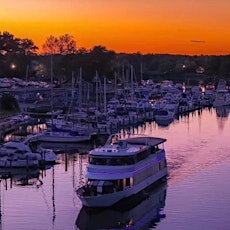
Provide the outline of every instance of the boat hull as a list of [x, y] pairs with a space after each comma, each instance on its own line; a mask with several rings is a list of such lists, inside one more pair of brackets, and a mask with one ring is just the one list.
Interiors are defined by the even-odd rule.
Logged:
[[126, 189], [122, 191], [116, 192], [109, 194], [100, 195], [96, 196], [84, 196], [78, 195], [81, 200], [83, 205], [87, 207], [93, 207], [91, 208], [100, 207], [108, 207], [112, 206], [116, 204], [120, 201], [124, 199], [128, 198], [136, 194], [137, 194], [143, 190], [164, 178], [168, 175], [168, 171], [166, 167], [157, 173], [149, 177], [145, 180], [135, 186]]
[[39, 164], [37, 160], [10, 160], [3, 158], [1, 159], [0, 160], [0, 168], [37, 168]]
[[58, 134], [54, 133], [56, 134], [47, 134], [41, 135], [38, 137], [38, 141], [43, 142], [61, 143], [76, 143], [88, 141], [92, 138], [91, 137], [86, 135], [84, 136], [74, 136], [63, 134]]
[[93, 209], [85, 207], [82, 208], [76, 220], [76, 226], [80, 229], [124, 229], [129, 224], [132, 229], [146, 229], [146, 226], [154, 226], [152, 225], [155, 221], [159, 223], [159, 217], [164, 218], [165, 214], [161, 214], [162, 208], [164, 208], [167, 188], [167, 183], [164, 182], [159, 184], [153, 183], [154, 188], [149, 188], [143, 192], [139, 193], [139, 194], [125, 200], [125, 202], [121, 201], [121, 207], [119, 204], [110, 208], [100, 209]]

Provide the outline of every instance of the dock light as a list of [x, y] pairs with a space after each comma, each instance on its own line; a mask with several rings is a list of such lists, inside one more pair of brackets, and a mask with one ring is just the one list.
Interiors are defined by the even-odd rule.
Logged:
[[11, 69], [15, 69], [16, 67], [16, 65], [15, 64], [11, 64]]

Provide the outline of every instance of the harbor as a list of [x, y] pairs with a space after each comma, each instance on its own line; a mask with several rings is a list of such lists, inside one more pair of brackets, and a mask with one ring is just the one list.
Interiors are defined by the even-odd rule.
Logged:
[[141, 85], [130, 83], [127, 89], [123, 87], [119, 88], [105, 82], [100, 88], [96, 85], [90, 90], [85, 86], [81, 88], [83, 83], [80, 80], [75, 86], [55, 89], [48, 85], [45, 89], [38, 87], [27, 88], [25, 92], [20, 86], [16, 89], [6, 89], [2, 91], [2, 95], [11, 95], [17, 99], [20, 112], [14, 116], [2, 118], [0, 125], [1, 129], [0, 133], [3, 138], [5, 134], [19, 129], [23, 130], [22, 126], [26, 126], [30, 124], [43, 124], [47, 125], [43, 129], [55, 131], [63, 131], [67, 132], [70, 131], [90, 136], [105, 135], [118, 132], [124, 128], [128, 129], [150, 121], [155, 121], [160, 125], [165, 126], [169, 125], [172, 121], [182, 115], [207, 107], [213, 107], [215, 93], [214, 86], [186, 86], [183, 84], [175, 84], [171, 81], [166, 80], [156, 84], [152, 81], [142, 81]]
[[0, 230], [113, 230], [117, 229], [136, 230], [229, 230], [230, 224], [230, 182], [228, 178], [230, 171], [229, 131], [230, 127], [230, 58], [228, 29], [230, 1], [187, 1], [183, 0], [173, 1], [63, 1], [59, 0], [49, 1], [44, 4], [37, 0], [29, 1], [27, 5], [15, 0], [2, 2], [0, 10], [2, 29], [0, 33]]
[[[48, 88], [41, 94], [38, 88], [31, 103], [25, 103], [26, 99], [21, 100], [20, 95], [15, 92], [11, 93], [17, 98], [22, 112], [1, 119], [1, 130], [2, 144], [0, 148], [1, 192], [5, 194], [15, 191], [20, 194], [22, 187], [33, 199], [25, 205], [25, 211], [31, 209], [35, 198], [37, 208], [32, 211], [44, 219], [43, 214], [47, 214], [45, 220], [42, 224], [28, 214], [33, 220], [35, 229], [61, 229], [92, 229], [91, 221], [96, 223], [97, 228], [104, 229], [112, 229], [127, 226], [141, 229], [158, 228], [167, 218], [167, 197], [168, 191], [189, 178], [221, 162], [216, 154], [212, 153], [211, 161], [205, 154], [212, 145], [212, 127], [216, 129], [215, 133], [222, 133], [230, 111], [228, 104], [221, 104], [228, 93], [228, 89], [225, 82], [221, 81], [222, 87], [210, 87], [177, 85], [170, 81], [163, 81], [162, 83], [138, 86], [131, 88], [137, 92], [135, 98], [131, 91], [121, 91], [119, 95], [113, 90], [106, 91], [107, 85], [102, 87], [104, 94], [98, 96], [93, 103], [84, 104], [81, 95], [85, 94], [77, 88], [69, 90]], [[129, 195], [133, 193], [131, 187], [137, 183], [139, 179], [131, 176], [130, 171], [134, 164], [139, 165], [144, 158], [148, 159], [148, 154], [151, 162], [160, 162], [146, 170], [146, 175], [153, 170], [162, 169], [163, 174], [155, 181], [156, 176], [152, 175], [151, 184], [147, 177], [137, 188], [138, 193], [133, 197]], [[108, 222], [101, 219], [100, 213], [88, 212], [85, 206], [110, 206], [115, 202], [121, 205], [124, 201], [117, 197], [119, 193], [132, 198], [127, 204], [128, 211], [122, 208], [115, 212], [111, 206], [102, 214], [108, 216]], [[126, 141], [105, 145], [107, 138], [116, 132], [122, 138], [143, 134], [151, 138], [151, 145], [147, 145], [148, 138], [140, 139], [129, 140], [127, 145]], [[100, 171], [111, 166], [111, 173], [105, 174], [105, 179], [101, 178], [101, 172], [97, 182], [93, 174], [97, 164]], [[124, 180], [121, 173], [114, 173], [120, 165], [124, 165], [124, 169], [130, 167]], [[106, 152], [105, 160], [96, 157], [100, 149], [102, 155]], [[112, 197], [106, 203], [101, 201], [102, 194], [107, 197]], [[224, 87], [223, 97], [218, 96], [218, 102], [215, 96]], [[22, 222], [18, 229], [31, 229]], [[60, 98], [65, 98], [70, 103], [57, 103]], [[137, 159], [128, 153], [133, 152], [136, 148]], [[28, 218], [18, 215], [19, 220], [24, 219], [25, 224]], [[146, 187], [145, 183], [154, 185], [150, 190]], [[57, 106], [54, 111], [53, 105], [65, 104], [65, 107]], [[165, 141], [163, 149], [156, 150]], [[33, 98], [33, 91], [29, 91], [29, 97]], [[116, 219], [109, 219], [112, 212]], [[10, 228], [10, 223], [8, 219], [6, 226]], [[91, 162], [92, 172], [88, 171]], [[91, 175], [87, 181], [85, 175]], [[16, 207], [22, 205], [16, 201]], [[90, 154], [95, 149], [95, 156]], [[195, 157], [198, 152], [198, 161]], [[7, 216], [1, 215], [6, 220]]]
[[[154, 226], [157, 229], [170, 229], [171, 223], [176, 227], [192, 229], [198, 229], [204, 218], [212, 219], [214, 224], [222, 229], [227, 229], [228, 219], [223, 219], [228, 213], [229, 201], [227, 196], [218, 196], [219, 193], [224, 194], [227, 184], [217, 176], [226, 173], [229, 160], [228, 148], [229, 110], [227, 106], [221, 109], [217, 108], [206, 108], [201, 111], [196, 110], [175, 120], [167, 126], [160, 126], [154, 121], [148, 122], [133, 129], [133, 133], [140, 133], [152, 136], [157, 136], [168, 139], [165, 148], [169, 172], [169, 176], [167, 182], [167, 186], [163, 185], [153, 195], [151, 203], [153, 212], [149, 213], [147, 209], [148, 205], [141, 206], [142, 202], [124, 212], [120, 210], [110, 221], [108, 213], [108, 222], [101, 221], [98, 213], [95, 217], [95, 214], [85, 213], [81, 203], [76, 193], [77, 188], [83, 185], [85, 176], [88, 159], [87, 152], [94, 148], [95, 144], [99, 145], [103, 144], [105, 140], [101, 142], [91, 142], [83, 144], [80, 143], [65, 145], [65, 150], [59, 151], [57, 154], [60, 164], [50, 166], [45, 169], [27, 170], [18, 170], [14, 172], [10, 178], [1, 178], [1, 225], [2, 229], [11, 229], [16, 225], [18, 229], [29, 230], [32, 222], [34, 229], [86, 229], [88, 224], [95, 219], [101, 228], [113, 228], [119, 221], [124, 222], [119, 213], [123, 213], [126, 218], [125, 220], [130, 220], [130, 216], [137, 212], [141, 214], [133, 225], [143, 223], [139, 229], [148, 229]], [[196, 194], [198, 189], [201, 198], [194, 198], [193, 203], [198, 209], [201, 202], [203, 206], [200, 210], [205, 210], [201, 216], [196, 216], [196, 220], [193, 224], [194, 228], [189, 228], [186, 222], [191, 217], [181, 213], [190, 213], [184, 203], [189, 204], [189, 196], [177, 197], [174, 203], [176, 194], [188, 194], [187, 187], [188, 182], [192, 193]], [[217, 201], [214, 203], [208, 202], [208, 199], [200, 200], [204, 196], [209, 197]], [[221, 207], [221, 222], [218, 217], [218, 213], [212, 212]], [[214, 179], [218, 180], [220, 184], [217, 189], [215, 185]], [[208, 187], [202, 185], [204, 179]], [[111, 226], [114, 221], [117, 217], [115, 225]], [[211, 179], [206, 181], [209, 174]], [[23, 205], [23, 212], [19, 211]], [[176, 207], [177, 213], [173, 213]], [[108, 212], [114, 212], [108, 208]], [[222, 199], [219, 204], [218, 199]], [[155, 202], [159, 200], [159, 204]], [[179, 223], [176, 221], [180, 219]]]

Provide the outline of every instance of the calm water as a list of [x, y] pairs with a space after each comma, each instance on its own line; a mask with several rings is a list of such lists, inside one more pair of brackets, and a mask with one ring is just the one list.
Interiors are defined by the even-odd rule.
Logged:
[[[1, 181], [0, 201], [1, 215], [0, 229], [9, 230], [17, 229], [22, 230], [48, 230], [105, 229], [120, 227], [129, 222], [134, 222], [134, 226], [128, 229], [148, 229], [152, 228], [165, 230], [170, 229], [203, 229], [217, 229], [226, 230], [230, 228], [230, 198], [229, 194], [230, 184], [228, 177], [230, 173], [230, 149], [229, 140], [230, 121], [227, 116], [229, 111], [227, 107], [223, 110], [206, 109], [201, 112], [196, 111], [188, 116], [181, 117], [167, 127], [160, 127], [152, 122], [131, 131], [167, 138], [165, 146], [170, 174], [167, 183], [160, 185], [148, 194], [148, 198], [132, 207], [128, 207], [124, 210], [103, 210], [99, 212], [89, 213], [83, 208], [75, 192], [76, 188], [84, 182], [84, 177], [87, 161], [87, 155], [81, 155], [77, 153], [87, 151], [91, 146], [84, 145], [73, 147], [71, 153], [58, 154], [61, 163], [44, 171], [24, 172], [14, 172], [18, 175], [11, 182], [9, 179]], [[65, 150], [68, 146], [62, 146]]]

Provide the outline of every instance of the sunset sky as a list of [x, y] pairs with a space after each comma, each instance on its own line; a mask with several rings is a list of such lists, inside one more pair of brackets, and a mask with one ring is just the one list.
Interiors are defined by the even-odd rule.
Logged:
[[141, 52], [142, 54], [151, 53], [160, 53], [198, 55], [230, 54], [230, 0], [112, 0], [114, 1], [106, 0], [1, 0], [0, 13], [0, 32], [7, 31], [16, 37], [32, 39], [36, 45], [40, 47], [50, 35], [57, 36], [67, 34], [72, 35], [77, 44], [77, 48], [83, 47], [89, 49], [96, 45], [100, 45], [104, 46], [108, 49], [118, 52], [132, 53]]

